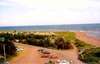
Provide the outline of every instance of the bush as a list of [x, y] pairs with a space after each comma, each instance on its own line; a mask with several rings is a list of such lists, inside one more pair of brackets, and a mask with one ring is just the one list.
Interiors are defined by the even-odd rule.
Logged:
[[57, 49], [70, 49], [74, 47], [70, 44], [72, 43], [66, 42], [65, 42], [63, 38], [57, 38], [55, 42], [55, 47], [56, 45]]
[[[11, 42], [14, 41], [16, 42], [16, 39], [19, 40], [19, 43], [27, 44], [39, 46], [51, 48], [62, 49], [67, 49], [72, 48], [72, 46], [69, 40], [75, 39], [74, 38], [74, 33], [70, 32], [59, 32], [55, 33], [58, 35], [53, 36], [47, 35], [43, 34], [45, 35], [40, 35], [32, 33], [28, 34], [27, 33], [25, 34], [24, 32], [22, 33], [19, 32], [14, 34], [10, 33], [0, 33], [0, 37], [2, 38], [3, 37], [6, 39], [5, 42], [4, 41], [1, 45], [1, 51], [2, 49], [2, 44], [5, 44], [7, 46], [5, 47], [9, 49], [8, 52], [10, 50], [11, 47], [12, 49], [12, 46], [14, 50], [15, 50], [14, 46], [15, 47], [13, 43]], [[10, 53], [6, 52], [9, 54], [13, 53], [15, 52], [9, 52]]]
[[87, 49], [82, 53], [79, 55], [79, 59], [87, 63], [91, 64], [95, 63], [96, 64], [100, 64], [100, 47], [96, 48]]
[[0, 64], [4, 64], [4, 57], [0, 57]]
[[80, 39], [76, 39], [74, 43], [75, 45], [79, 50], [83, 49], [87, 48], [85, 49], [89, 48], [93, 48], [94, 46], [86, 43], [83, 41], [78, 40]]
[[4, 51], [3, 47], [5, 44], [5, 52], [7, 56], [16, 54], [16, 47], [9, 38], [10, 37], [0, 37], [0, 54], [3, 55], [4, 55]]

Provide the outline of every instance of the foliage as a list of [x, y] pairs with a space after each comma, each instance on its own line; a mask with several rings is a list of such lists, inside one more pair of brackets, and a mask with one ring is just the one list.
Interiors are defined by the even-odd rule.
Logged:
[[89, 48], [93, 48], [94, 46], [86, 43], [83, 41], [78, 40], [80, 39], [76, 39], [74, 43], [79, 50], [82, 49], [83, 49], [87, 48], [85, 49]]
[[65, 42], [63, 38], [57, 38], [55, 42], [55, 44], [58, 50], [59, 49], [68, 49], [73, 48], [71, 44], [72, 43]]
[[22, 33], [16, 33], [18, 34], [14, 34], [13, 38], [16, 39], [17, 39], [21, 40], [26, 38], [26, 36]]
[[86, 42], [81, 41], [78, 39], [76, 39], [75, 34], [74, 32], [54, 32], [56, 35], [51, 36], [47, 35], [41, 35], [32, 33], [26, 34], [24, 33], [26, 32], [20, 33], [22, 32], [19, 32], [14, 34], [10, 33], [2, 33], [1, 32], [0, 37], [5, 37], [6, 41], [9, 42], [7, 41], [12, 41], [18, 39], [20, 43], [24, 43], [32, 45], [40, 46], [52, 48], [62, 49], [66, 49], [73, 48], [71, 44], [73, 43], [77, 46], [75, 47], [78, 47], [79, 50], [83, 48], [91, 48], [92, 46], [88, 44], [84, 43]]
[[53, 61], [49, 60], [48, 63], [45, 64], [55, 64]]
[[1, 33], [0, 36], [0, 38], [4, 37], [6, 40], [6, 41], [10, 40], [14, 40], [12, 39], [14, 38], [12, 34], [6, 33]]
[[100, 47], [98, 47], [96, 48], [86, 49], [84, 52], [79, 55], [79, 58], [83, 61], [89, 64], [100, 64]]
[[0, 59], [0, 64], [3, 64], [4, 62], [4, 57], [1, 56]]
[[4, 45], [5, 47], [5, 52], [7, 56], [16, 54], [16, 47], [13, 42], [12, 43], [13, 38], [12, 34], [7, 33], [3, 33], [1, 34], [0, 35], [0, 55], [4, 55]]

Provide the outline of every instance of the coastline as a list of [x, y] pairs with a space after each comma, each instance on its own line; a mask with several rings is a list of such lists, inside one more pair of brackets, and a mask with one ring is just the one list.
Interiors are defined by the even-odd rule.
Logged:
[[85, 32], [75, 32], [76, 36], [76, 38], [77, 38], [89, 44], [93, 45], [97, 47], [100, 47], [100, 39], [98, 39], [94, 37], [87, 35], [87, 33]]

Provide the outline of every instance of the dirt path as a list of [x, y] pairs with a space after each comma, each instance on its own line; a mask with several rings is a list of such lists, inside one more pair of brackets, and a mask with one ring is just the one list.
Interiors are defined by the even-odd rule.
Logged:
[[93, 37], [88, 36], [85, 32], [76, 32], [76, 37], [81, 40], [86, 42], [86, 43], [94, 45], [98, 47], [100, 47], [100, 40]]
[[[46, 58], [41, 58], [39, 52], [37, 50], [41, 48], [39, 47], [33, 46], [25, 44], [21, 44], [17, 43], [16, 46], [17, 46], [24, 49], [24, 51], [20, 52], [20, 54], [16, 57], [14, 57], [10, 62], [9, 60], [9, 64], [43, 64], [49, 60]], [[72, 61], [72, 63], [70, 64], [84, 64], [82, 62], [78, 60], [78, 56], [77, 51], [76, 49], [66, 50], [57, 50], [47, 49], [52, 53], [58, 54], [56, 55], [60, 58], [58, 59], [66, 59], [70, 61]], [[56, 58], [56, 60], [57, 60], [57, 59]]]
[[36, 52], [37, 49], [29, 45], [23, 44], [17, 44], [19, 43], [15, 44], [19, 47], [24, 49], [24, 51], [21, 51], [17, 57], [13, 58], [10, 62], [10, 64], [42, 64], [41, 61], [43, 59], [37, 58], [39, 57], [38, 52]]
[[76, 47], [74, 45], [74, 49], [70, 50], [61, 51], [59, 52], [63, 55], [60, 57], [64, 57], [69, 60], [72, 60], [72, 63], [70, 64], [86, 64], [84, 63], [79, 60], [78, 59], [78, 51]]

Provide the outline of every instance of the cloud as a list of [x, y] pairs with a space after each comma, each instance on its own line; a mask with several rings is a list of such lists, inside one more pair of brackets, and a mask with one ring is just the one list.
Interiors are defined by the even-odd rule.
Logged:
[[50, 9], [57, 8], [55, 9], [60, 8], [73, 8], [80, 9], [87, 8], [88, 2], [88, 0], [9, 0], [15, 2], [19, 4], [27, 6], [31, 8], [38, 7], [46, 7], [44, 8], [48, 7], [46, 8], [52, 8]]
[[[37, 24], [35, 25], [40, 24], [63, 24], [80, 23], [90, 23], [99, 22], [100, 18], [100, 2], [91, 0], [4, 0], [0, 2], [0, 6], [2, 7], [0, 11], [0, 25], [5, 24], [3, 23], [7, 23], [5, 25], [24, 25]], [[94, 4], [96, 5], [93, 5]]]
[[15, 6], [16, 4], [12, 2], [4, 0], [0, 0], [0, 6]]

